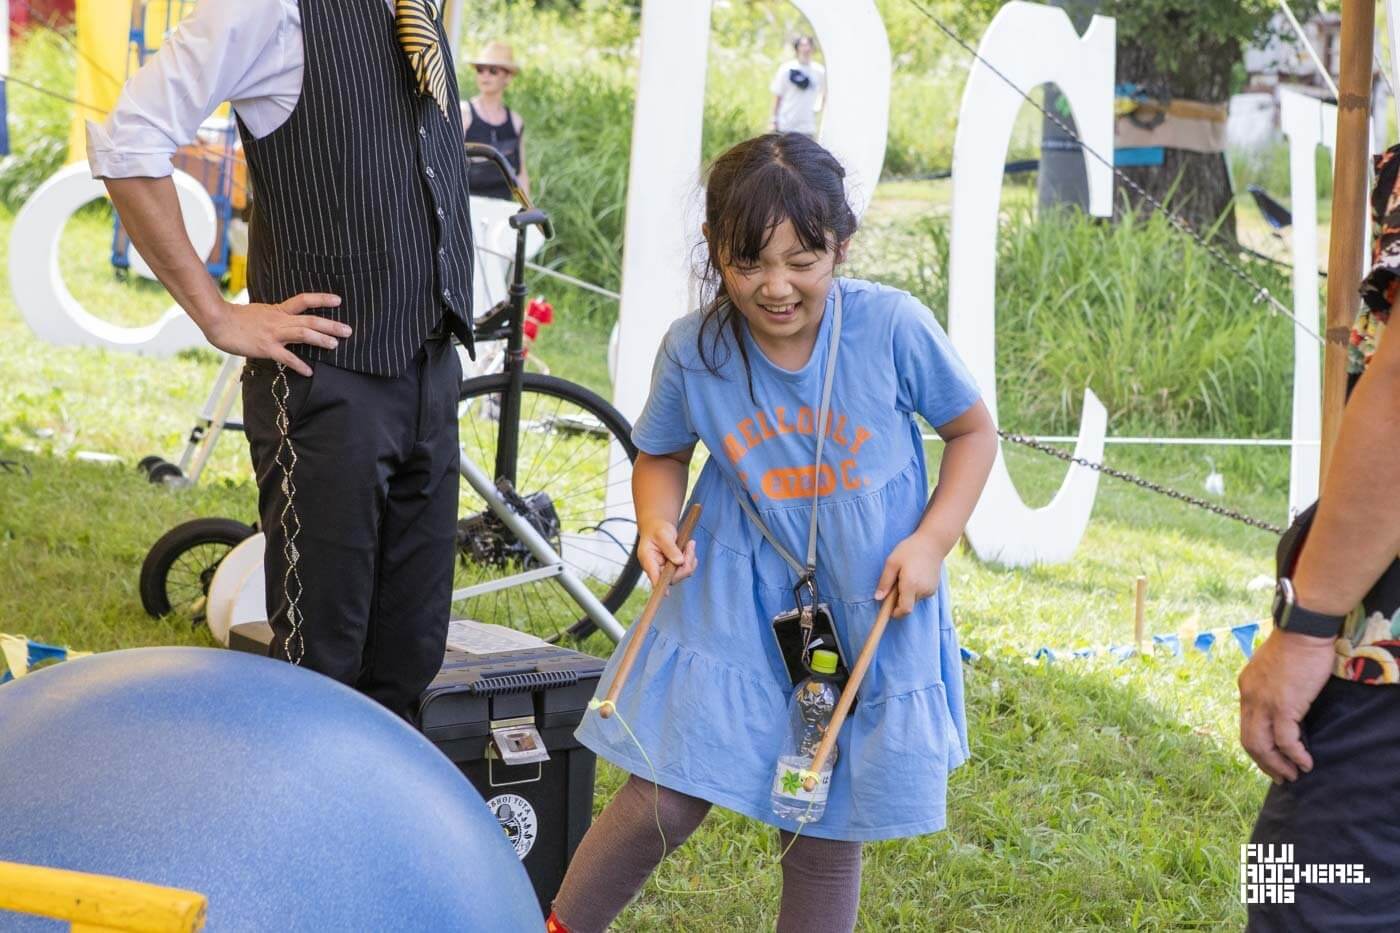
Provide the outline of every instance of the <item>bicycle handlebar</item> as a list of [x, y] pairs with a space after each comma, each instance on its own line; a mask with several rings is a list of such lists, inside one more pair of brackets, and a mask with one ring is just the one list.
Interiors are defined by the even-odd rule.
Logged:
[[[537, 223], [546, 239], [552, 239], [554, 235], [553, 225], [548, 213], [540, 209], [535, 208], [528, 195], [523, 190], [515, 173], [503, 155], [496, 149], [483, 143], [465, 142], [464, 147], [467, 160], [482, 159], [492, 162], [503, 175], [514, 200], [521, 205], [521, 211], [515, 216], [520, 217], [519, 223], [512, 217], [512, 226], [518, 230], [525, 225]], [[521, 217], [522, 213], [530, 216]]]

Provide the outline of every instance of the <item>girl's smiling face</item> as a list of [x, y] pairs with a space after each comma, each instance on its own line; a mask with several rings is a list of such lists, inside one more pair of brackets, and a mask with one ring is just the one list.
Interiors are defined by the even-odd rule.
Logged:
[[756, 342], [773, 361], [789, 368], [797, 368], [805, 363], [815, 342], [836, 265], [844, 255], [845, 244], [817, 249], [804, 245], [790, 220], [785, 219], [773, 227], [757, 258], [753, 262], [724, 260], [722, 264], [726, 294], [747, 323]]

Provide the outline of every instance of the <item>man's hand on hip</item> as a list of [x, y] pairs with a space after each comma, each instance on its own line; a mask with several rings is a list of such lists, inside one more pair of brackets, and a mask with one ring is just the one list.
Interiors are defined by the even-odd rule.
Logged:
[[213, 345], [226, 352], [243, 357], [273, 360], [304, 376], [312, 375], [311, 367], [286, 348], [290, 344], [303, 344], [333, 350], [338, 346], [338, 339], [351, 336], [351, 328], [344, 323], [303, 313], [311, 309], [337, 307], [342, 302], [339, 296], [323, 293], [301, 293], [279, 304], [226, 305], [224, 312], [210, 322], [205, 336]]
[[1239, 675], [1240, 707], [1240, 732], [1242, 745], [1258, 767], [1276, 782], [1296, 780], [1300, 771], [1310, 772], [1314, 763], [1302, 740], [1300, 725], [1305, 715], [1331, 675], [1334, 663], [1334, 640], [1286, 632], [1276, 629], [1265, 640]]

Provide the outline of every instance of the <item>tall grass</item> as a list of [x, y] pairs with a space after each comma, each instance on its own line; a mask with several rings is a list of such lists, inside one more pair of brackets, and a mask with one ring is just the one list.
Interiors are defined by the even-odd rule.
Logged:
[[[507, 93], [508, 102], [526, 120], [526, 151], [535, 197], [555, 218], [558, 235], [541, 256], [541, 263], [615, 291], [620, 285], [627, 182], [635, 97], [638, 27], [636, 17], [618, 5], [587, 0], [573, 13], [498, 1], [479, 4], [466, 25], [463, 60], [488, 40], [502, 36], [511, 42], [524, 66]], [[764, 129], [763, 110], [769, 74], [759, 74], [760, 65], [751, 55], [716, 51], [705, 103], [703, 160]], [[570, 310], [609, 326], [616, 316], [615, 302], [582, 292], [569, 292]], [[475, 94], [475, 78], [464, 61], [459, 66], [459, 85], [464, 96]], [[724, 7], [716, 7], [716, 19], [728, 35], [744, 30], [726, 19]]]
[[[1287, 319], [1272, 317], [1247, 285], [1219, 266], [1203, 249], [1171, 228], [1161, 217], [1127, 217], [1113, 225], [1072, 213], [1033, 217], [1027, 209], [1014, 209], [1004, 218], [998, 244], [996, 331], [1001, 419], [1008, 428], [1060, 433], [1076, 428], [1084, 386], [1091, 387], [1109, 409], [1111, 432], [1240, 436], [1287, 436], [1291, 415], [1292, 334]], [[949, 230], [944, 217], [918, 220], [912, 260], [884, 279], [912, 290], [942, 317], [948, 304]], [[1251, 264], [1250, 274], [1277, 295], [1288, 296], [1288, 283], [1276, 268]]]
[[30, 30], [14, 44], [10, 73], [24, 84], [12, 81], [7, 84], [8, 121], [11, 153], [0, 159], [0, 204], [16, 211], [44, 181], [64, 164], [67, 154], [69, 125], [74, 106], [61, 98], [73, 95], [75, 69], [72, 49], [53, 32], [38, 28]]

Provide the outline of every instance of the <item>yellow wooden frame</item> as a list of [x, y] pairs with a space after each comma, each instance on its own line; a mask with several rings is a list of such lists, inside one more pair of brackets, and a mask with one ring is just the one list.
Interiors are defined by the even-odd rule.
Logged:
[[74, 933], [194, 933], [203, 929], [208, 899], [200, 893], [107, 876], [0, 861], [0, 910], [31, 914], [71, 922]]

